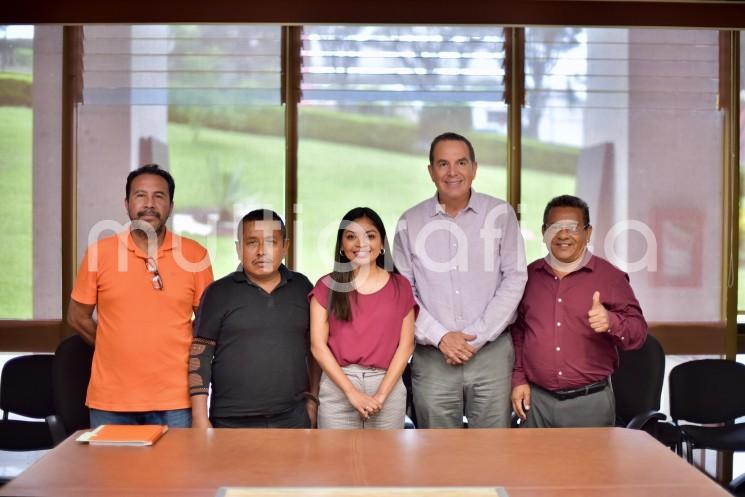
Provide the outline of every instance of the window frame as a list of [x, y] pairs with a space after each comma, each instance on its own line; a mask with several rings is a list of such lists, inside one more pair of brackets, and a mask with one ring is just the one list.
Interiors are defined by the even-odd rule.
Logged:
[[[63, 27], [63, 75], [61, 184], [62, 276], [62, 320], [0, 320], [0, 351], [51, 351], [61, 339], [73, 331], [64, 323], [76, 269], [76, 204], [75, 109], [80, 89], [80, 47], [82, 27], [69, 25]], [[501, 24], [511, 18], [518, 24], [579, 24], [590, 26], [606, 23], [616, 27], [629, 27], [644, 24], [670, 28], [731, 26], [745, 28], [745, 6], [704, 2], [685, 3], [659, 2], [635, 2], [634, 9], [626, 2], [592, 2], [598, 6], [605, 6], [608, 10], [597, 9], [588, 15], [585, 2], [530, 2], [530, 13], [516, 0], [515, 9], [489, 8], [477, 16], [464, 6], [463, 13], [448, 18], [448, 22]], [[730, 105], [725, 130], [723, 169], [725, 176], [723, 209], [728, 228], [723, 241], [722, 275], [727, 275], [732, 265], [727, 255], [738, 249], [739, 203], [738, 124], [739, 102], [739, 30], [723, 30], [724, 44], [720, 51], [729, 68], [723, 90], [729, 93]], [[733, 285], [722, 285], [722, 320], [718, 323], [650, 324], [650, 331], [660, 339], [667, 352], [677, 354], [723, 354], [731, 357], [738, 351], [745, 352], [745, 334], [737, 334], [737, 275], [735, 270]], [[285, 209], [290, 236], [294, 236], [297, 198], [297, 105], [299, 94], [300, 25], [287, 25], [286, 10], [284, 14], [282, 58], [283, 100], [285, 104]], [[523, 100], [522, 65], [524, 54], [524, 27], [506, 28], [510, 38], [509, 56], [515, 69], [509, 73], [508, 136], [507, 199], [516, 209], [520, 203], [521, 163], [520, 109]], [[28, 5], [14, 5], [5, 15], [21, 23], [63, 22], [72, 18], [98, 22], [177, 22], [169, 8], [165, 11], [129, 9], [127, 13], [105, 11], [110, 7], [87, 1], [65, 10], [65, 19], [51, 1], [48, 9], [28, 11]], [[355, 20], [367, 23], [393, 21], [379, 18], [383, 11], [400, 23], [427, 24], [436, 22], [438, 14], [429, 11], [420, 4], [416, 18], [408, 18], [413, 12], [374, 8], [376, 16], [365, 8], [353, 8], [342, 2], [333, 2], [339, 10], [333, 16], [325, 9], [314, 9], [314, 16], [302, 9], [290, 9], [289, 14], [306, 22], [347, 23]], [[273, 4], [265, 13], [252, 11], [250, 21], [277, 22], [270, 15], [282, 9]], [[229, 10], [233, 23], [249, 14]], [[214, 15], [227, 15], [228, 10], [218, 4]], [[294, 252], [287, 260], [291, 267], [295, 260]], [[545, 10], [535, 8], [538, 3], [547, 6]], [[215, 21], [210, 18], [199, 18], [200, 22]], [[632, 10], [634, 19], [628, 19]]]

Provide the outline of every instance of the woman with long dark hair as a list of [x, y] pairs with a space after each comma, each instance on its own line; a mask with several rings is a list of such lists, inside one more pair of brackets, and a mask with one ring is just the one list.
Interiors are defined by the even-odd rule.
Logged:
[[417, 307], [410, 283], [394, 269], [383, 221], [371, 208], [359, 207], [348, 212], [342, 219], [337, 234], [334, 271], [320, 279], [311, 293], [311, 351], [323, 369], [319, 397], [318, 428], [404, 428], [406, 390], [400, 377], [414, 349], [414, 324]]

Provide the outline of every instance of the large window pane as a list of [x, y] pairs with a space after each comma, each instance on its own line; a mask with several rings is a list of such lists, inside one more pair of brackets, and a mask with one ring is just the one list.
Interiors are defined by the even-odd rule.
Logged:
[[61, 28], [57, 26], [0, 26], [0, 199], [0, 231], [3, 241], [0, 251], [0, 265], [3, 275], [0, 291], [0, 319], [57, 319], [61, 316], [60, 265], [60, 176], [58, 159], [60, 155], [61, 47]]
[[[722, 113], [717, 107], [719, 66], [718, 32], [692, 30], [533, 28], [526, 31], [526, 106], [523, 125], [524, 156], [534, 149], [544, 151], [542, 161], [524, 161], [522, 200], [523, 230], [527, 233], [529, 260], [545, 255], [540, 234], [543, 208], [552, 196], [568, 193], [583, 197], [590, 204], [593, 229], [593, 252], [607, 258], [628, 272], [648, 320], [671, 322], [696, 321], [720, 321], [722, 210]], [[681, 301], [697, 304], [681, 306]]]
[[154, 162], [171, 170], [176, 182], [175, 209], [170, 222], [173, 231], [198, 240], [209, 249], [216, 278], [235, 270], [238, 261], [234, 246], [236, 222], [242, 215], [254, 208], [267, 207], [284, 214], [284, 137], [283, 113], [280, 103], [280, 28], [276, 26], [182, 25], [154, 26], [85, 26], [83, 94], [78, 110], [79, 202], [79, 259], [87, 245], [101, 235], [102, 221], [112, 220], [114, 226], [127, 221], [123, 205], [125, 178], [129, 171], [143, 164]]
[[392, 237], [398, 217], [408, 208], [434, 194], [435, 189], [427, 173], [429, 143], [438, 134], [450, 130], [466, 135], [474, 142], [479, 167], [474, 189], [504, 198], [506, 189], [506, 111], [502, 89], [504, 50], [503, 29], [471, 27], [314, 26], [304, 28], [302, 54], [302, 100], [299, 111], [300, 141], [299, 146], [298, 267], [313, 279], [331, 270], [335, 229], [342, 215], [353, 207], [368, 205], [379, 213]]

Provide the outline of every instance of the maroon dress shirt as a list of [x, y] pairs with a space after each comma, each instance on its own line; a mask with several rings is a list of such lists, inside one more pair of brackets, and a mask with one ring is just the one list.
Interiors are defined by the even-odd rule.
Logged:
[[[511, 329], [515, 352], [515, 361], [512, 382], [513, 388], [529, 382], [550, 391], [578, 388], [597, 382], [611, 375], [618, 363], [618, 349], [631, 350], [641, 347], [646, 339], [647, 325], [629, 282], [628, 276], [604, 259], [591, 255], [584, 266], [562, 278], [556, 276], [546, 259], [538, 259], [528, 266], [528, 280], [522, 300], [518, 308], [518, 317]], [[592, 305], [594, 291], [600, 291], [600, 301], [609, 313], [609, 332], [597, 333], [589, 326], [588, 313]]]

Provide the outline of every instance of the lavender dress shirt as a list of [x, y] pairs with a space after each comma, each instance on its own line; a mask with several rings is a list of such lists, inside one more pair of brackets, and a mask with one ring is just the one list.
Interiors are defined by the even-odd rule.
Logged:
[[523, 241], [515, 213], [510, 205], [501, 200], [472, 190], [468, 205], [454, 217], [449, 216], [438, 202], [437, 195], [418, 204], [404, 213], [398, 223], [394, 244], [394, 260], [397, 268], [412, 284], [420, 309], [415, 328], [417, 344], [437, 346], [445, 333], [452, 331], [463, 331], [478, 337], [469, 343], [477, 349], [496, 338], [512, 323], [527, 280], [526, 265]]

